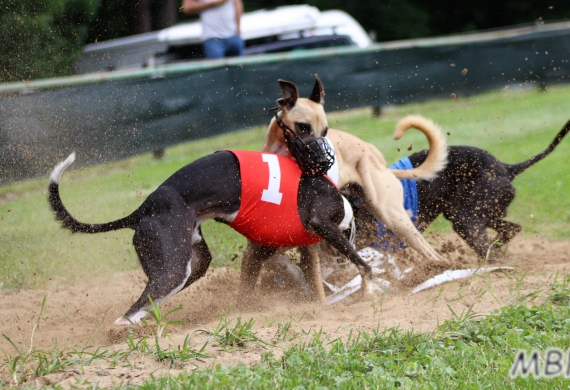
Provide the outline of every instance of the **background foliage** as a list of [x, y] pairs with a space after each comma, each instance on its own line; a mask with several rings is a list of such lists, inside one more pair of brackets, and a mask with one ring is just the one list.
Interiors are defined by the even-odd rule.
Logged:
[[[182, 0], [2, 0], [0, 8], [0, 81], [15, 81], [70, 74], [72, 63], [79, 54], [83, 44], [160, 29], [189, 18], [177, 12]], [[475, 7], [472, 3], [447, 0], [386, 0], [380, 1], [316, 0], [287, 1], [283, 0], [244, 0], [246, 11], [267, 7], [296, 4], [311, 4], [322, 10], [331, 9], [342, 9], [354, 16], [368, 31], [374, 31], [379, 41], [429, 36], [501, 27], [521, 23], [532, 23], [538, 20], [561, 20], [570, 18], [570, 1], [554, 0], [547, 2], [540, 0], [506, 0], [502, 1], [482, 0]]]
[[91, 22], [100, 8], [101, 0], [2, 0], [0, 8], [0, 81], [6, 81], [25, 80], [60, 75], [65, 75], [71, 73], [71, 65], [80, 52], [89, 32]]

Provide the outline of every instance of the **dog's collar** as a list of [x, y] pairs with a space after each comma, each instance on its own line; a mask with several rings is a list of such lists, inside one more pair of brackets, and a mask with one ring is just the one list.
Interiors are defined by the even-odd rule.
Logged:
[[297, 135], [294, 130], [287, 126], [283, 120], [278, 115], [281, 111], [280, 107], [275, 107], [268, 110], [270, 112], [274, 112], [275, 119], [278, 125], [282, 130], [285, 133], [289, 132], [297, 136]]
[[306, 142], [301, 139], [293, 129], [286, 125], [278, 114], [281, 108], [277, 107], [268, 111], [275, 111], [275, 120], [282, 131], [289, 151], [294, 158], [305, 175], [312, 176], [318, 176], [325, 175], [333, 165], [335, 160], [334, 151], [324, 137], [314, 137]]

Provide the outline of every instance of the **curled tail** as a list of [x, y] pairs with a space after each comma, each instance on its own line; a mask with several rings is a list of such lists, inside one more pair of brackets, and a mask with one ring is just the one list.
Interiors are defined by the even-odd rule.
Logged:
[[439, 172], [443, 170], [447, 164], [448, 150], [446, 140], [440, 127], [431, 120], [419, 115], [409, 115], [400, 120], [396, 127], [394, 139], [400, 139], [406, 130], [413, 128], [419, 130], [426, 136], [429, 146], [428, 154], [424, 162], [419, 166], [410, 170], [391, 170], [399, 179], [417, 179], [429, 180], [435, 178]]
[[511, 181], [518, 175], [528, 168], [544, 158], [550, 154], [562, 140], [565, 136], [570, 130], [570, 120], [564, 126], [546, 149], [542, 152], [523, 162], [516, 164], [505, 164], [506, 167], [509, 173], [509, 178]]
[[62, 174], [75, 160], [75, 152], [73, 152], [66, 160], [58, 164], [51, 173], [48, 188], [49, 193], [48, 198], [51, 207], [55, 214], [57, 220], [61, 221], [64, 227], [71, 230], [72, 232], [93, 233], [107, 232], [124, 228], [134, 228], [139, 222], [141, 218], [137, 211], [126, 217], [112, 222], [101, 224], [85, 224], [75, 219], [68, 211], [62, 203], [59, 192], [59, 184]]

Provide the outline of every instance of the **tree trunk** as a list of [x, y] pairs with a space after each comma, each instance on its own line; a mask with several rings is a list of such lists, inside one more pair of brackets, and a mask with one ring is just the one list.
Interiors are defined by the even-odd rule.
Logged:
[[126, 0], [125, 5], [125, 10], [127, 17], [128, 25], [130, 34], [138, 34], [152, 31], [153, 28], [152, 23], [151, 0]]
[[164, 29], [173, 25], [176, 24], [178, 17], [178, 9], [181, 4], [182, 0], [160, 0], [156, 6], [155, 11], [153, 15], [153, 28], [156, 30]]

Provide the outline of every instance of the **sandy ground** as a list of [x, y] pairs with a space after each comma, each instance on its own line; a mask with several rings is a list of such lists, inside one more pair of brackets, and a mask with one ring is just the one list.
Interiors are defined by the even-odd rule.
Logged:
[[[269, 351], [277, 355], [290, 344], [306, 338], [307, 331], [322, 329], [325, 338], [346, 337], [350, 329], [370, 331], [394, 326], [419, 331], [431, 331], [440, 322], [452, 316], [450, 307], [459, 314], [472, 307], [473, 312], [483, 314], [525, 298], [525, 294], [541, 290], [545, 295], [557, 272], [566, 275], [570, 257], [570, 242], [549, 242], [538, 237], [517, 237], [510, 244], [507, 257], [499, 265], [512, 266], [516, 270], [510, 274], [499, 272], [448, 283], [413, 295], [409, 294], [412, 286], [447, 269], [477, 267], [478, 263], [472, 252], [452, 234], [429, 239], [450, 261], [451, 267], [440, 267], [404, 254], [396, 258], [402, 270], [412, 265], [416, 267], [409, 277], [399, 282], [393, 279], [391, 287], [382, 299], [372, 301], [356, 297], [328, 306], [299, 302], [281, 293], [262, 293], [248, 309], [237, 309], [238, 271], [231, 269], [210, 269], [207, 275], [189, 288], [172, 297], [164, 306], [165, 311], [181, 306], [169, 319], [184, 320], [184, 325], [173, 325], [167, 329], [169, 336], [162, 339], [163, 347], [181, 345], [186, 335], [190, 335], [193, 348], [199, 348], [207, 336], [197, 330], [214, 329], [225, 311], [231, 320], [241, 316], [243, 321], [254, 319], [257, 336], [271, 344], [284, 340], [283, 335], [278, 335], [278, 323], [291, 321], [290, 340], [272, 346], [255, 343], [223, 351], [211, 340], [204, 352], [211, 358], [196, 360], [174, 367], [156, 361], [148, 354], [135, 353], [115, 367], [103, 360], [80, 369], [74, 368], [36, 380], [37, 385], [58, 383], [66, 387], [88, 382], [97, 382], [101, 387], [126, 381], [137, 383], [152, 375], [198, 369], [216, 364], [254, 364], [260, 361], [262, 354]], [[146, 283], [141, 270], [118, 274], [106, 279], [54, 280], [46, 290], [21, 291], [10, 294], [0, 294], [0, 333], [8, 336], [17, 344], [24, 343], [27, 348], [72, 350], [78, 346], [104, 346], [108, 351], [127, 350], [126, 329], [111, 325], [138, 297]], [[13, 348], [3, 336], [0, 340], [0, 348], [10, 356], [14, 354]], [[38, 327], [33, 331], [45, 296], [46, 304]]]

